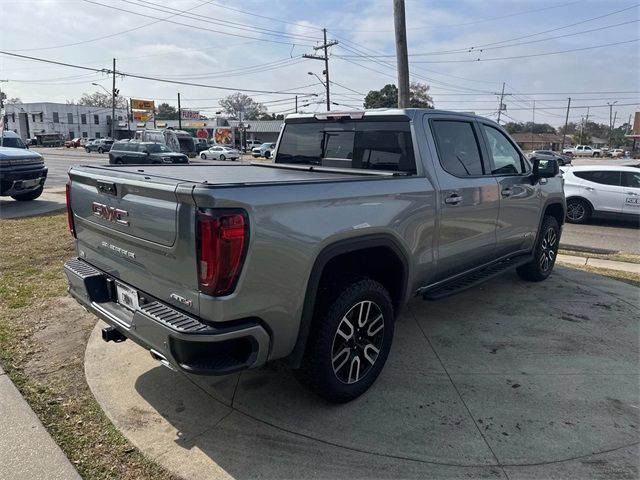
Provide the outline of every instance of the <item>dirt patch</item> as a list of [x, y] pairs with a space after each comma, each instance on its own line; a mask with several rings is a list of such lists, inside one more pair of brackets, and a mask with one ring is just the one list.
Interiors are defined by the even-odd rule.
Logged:
[[54, 214], [37, 217], [1, 221], [0, 250], [0, 347], [0, 364], [84, 479], [171, 479], [176, 478], [147, 459], [122, 436], [109, 421], [93, 397], [84, 378], [84, 353], [87, 339], [97, 320], [68, 296], [66, 278], [63, 272], [63, 262], [73, 256], [73, 242], [67, 231], [65, 215]]

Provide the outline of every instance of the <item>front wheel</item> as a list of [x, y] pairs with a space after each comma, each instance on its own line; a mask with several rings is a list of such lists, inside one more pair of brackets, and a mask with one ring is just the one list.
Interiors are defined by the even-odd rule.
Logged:
[[591, 216], [591, 208], [587, 202], [583, 200], [574, 198], [567, 200], [567, 208], [566, 219], [569, 223], [582, 224], [586, 223]]
[[100, 154], [104, 153], [104, 151], [101, 147], [99, 148], [98, 149], [98, 153], [100, 153]]
[[534, 281], [541, 281], [546, 279], [552, 272], [556, 259], [559, 246], [560, 236], [560, 228], [557, 220], [551, 216], [546, 216], [543, 221], [541, 229], [534, 250], [534, 257], [532, 261], [522, 266], [517, 268], [517, 272], [523, 280]]
[[366, 391], [374, 382], [382, 370], [388, 356], [393, 338], [394, 322], [393, 306], [388, 291], [379, 283], [369, 278], [361, 278], [345, 285], [319, 298], [314, 320], [301, 366], [296, 372], [296, 376], [307, 388], [329, 401], [343, 403], [355, 399]]
[[17, 201], [31, 201], [39, 197], [40, 197], [43, 192], [43, 186], [40, 186], [40, 187], [36, 189], [29, 192], [15, 195], [12, 196], [13, 199]]
[[225, 161], [226, 159], [226, 158], [222, 153], [219, 157], [220, 162], [221, 161]]
[[86, 153], [90, 153], [92, 151], [88, 148], [85, 148]]
[[592, 155], [596, 158], [600, 157], [600, 154], [598, 153], [594, 153], [594, 155]]

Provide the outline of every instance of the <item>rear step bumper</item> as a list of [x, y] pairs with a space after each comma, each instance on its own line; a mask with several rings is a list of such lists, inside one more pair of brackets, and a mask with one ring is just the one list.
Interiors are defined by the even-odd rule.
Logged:
[[151, 352], [153, 357], [169, 368], [200, 375], [223, 375], [264, 364], [268, 355], [270, 339], [266, 330], [256, 321], [233, 322], [232, 326], [215, 327], [201, 322], [196, 318], [185, 314], [164, 303], [151, 299], [132, 311], [116, 302], [115, 280], [106, 274], [80, 259], [72, 259], [65, 263], [64, 268], [69, 284], [69, 293], [83, 306], [127, 337]]

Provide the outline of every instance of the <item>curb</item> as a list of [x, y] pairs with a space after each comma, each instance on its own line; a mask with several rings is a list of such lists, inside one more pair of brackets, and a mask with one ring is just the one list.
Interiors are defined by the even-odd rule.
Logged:
[[640, 274], [640, 264], [595, 258], [561, 254], [557, 255], [557, 261], [571, 265], [582, 266], [588, 266], [596, 268], [601, 268], [620, 271], [637, 274]]

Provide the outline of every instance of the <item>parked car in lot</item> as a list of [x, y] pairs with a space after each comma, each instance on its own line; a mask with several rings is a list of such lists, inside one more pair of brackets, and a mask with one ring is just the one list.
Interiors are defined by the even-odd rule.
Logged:
[[2, 146], [6, 147], [10, 147], [24, 149], [28, 149], [28, 146], [24, 143], [19, 135], [12, 131], [8, 130], [2, 132]]
[[194, 138], [195, 146], [196, 153], [200, 154], [199, 153], [210, 148], [211, 145], [209, 143], [207, 139], [199, 138]]
[[632, 166], [579, 166], [562, 168], [564, 180], [564, 187], [567, 205], [567, 221], [571, 223], [584, 223], [593, 217], [611, 217], [640, 220], [640, 169]]
[[205, 150], [200, 153], [200, 157], [205, 160], [208, 159], [219, 160], [223, 161], [228, 159], [234, 161], [240, 159], [240, 152], [237, 150], [226, 146], [216, 145], [211, 147], [207, 150]]
[[536, 150], [531, 153], [530, 158], [536, 157], [542, 159], [548, 160], [551, 159], [555, 159], [558, 163], [561, 167], [562, 166], [573, 163], [571, 156], [559, 154], [550, 150]]
[[260, 140], [246, 140], [245, 145], [245, 151], [251, 152], [254, 148], [258, 147], [264, 143]]
[[122, 140], [114, 143], [109, 154], [109, 164], [170, 164], [174, 163], [185, 164], [189, 163], [187, 156], [173, 151], [163, 144], [150, 142], [142, 142], [134, 140]]
[[269, 159], [276, 146], [276, 143], [264, 143], [257, 147], [252, 149], [252, 156], [255, 158], [263, 157]]
[[73, 138], [75, 139], [67, 140], [66, 139], [64, 146], [67, 148], [76, 148], [80, 146], [81, 146], [81, 138]]
[[572, 155], [577, 156], [600, 157], [602, 153], [600, 149], [594, 148], [590, 146], [584, 145], [578, 145], [576, 146], [563, 149], [562, 153]]
[[93, 141], [86, 144], [85, 147], [86, 152], [88, 153], [96, 151], [99, 153], [104, 153], [109, 151], [114, 142], [113, 140], [109, 139], [97, 139]]
[[30, 151], [25, 148], [4, 147], [0, 147], [0, 196], [9, 196], [18, 201], [30, 201], [36, 199], [42, 194], [48, 171], [45, 165], [43, 156], [36, 152]]
[[96, 139], [94, 138], [84, 138], [84, 137], [80, 139], [80, 147], [84, 147], [89, 143], [94, 141]]
[[391, 347], [395, 320], [406, 303], [417, 295], [434, 300], [462, 290], [514, 267], [525, 281], [542, 281], [552, 273], [565, 214], [565, 201], [557, 161], [536, 159], [530, 162], [501, 126], [484, 117], [429, 109], [384, 109], [358, 112], [288, 115], [280, 135], [274, 163], [182, 166], [147, 166], [143, 169], [112, 166], [72, 166], [69, 171], [68, 216], [78, 255], [64, 264], [71, 296], [110, 325], [102, 331], [104, 341], [133, 339], [165, 366], [198, 375], [224, 375], [287, 357], [303, 384], [330, 401], [346, 402], [364, 393], [381, 373]]
[[611, 149], [607, 154], [607, 156], [614, 158], [621, 158], [625, 156], [625, 150], [621, 149]]

